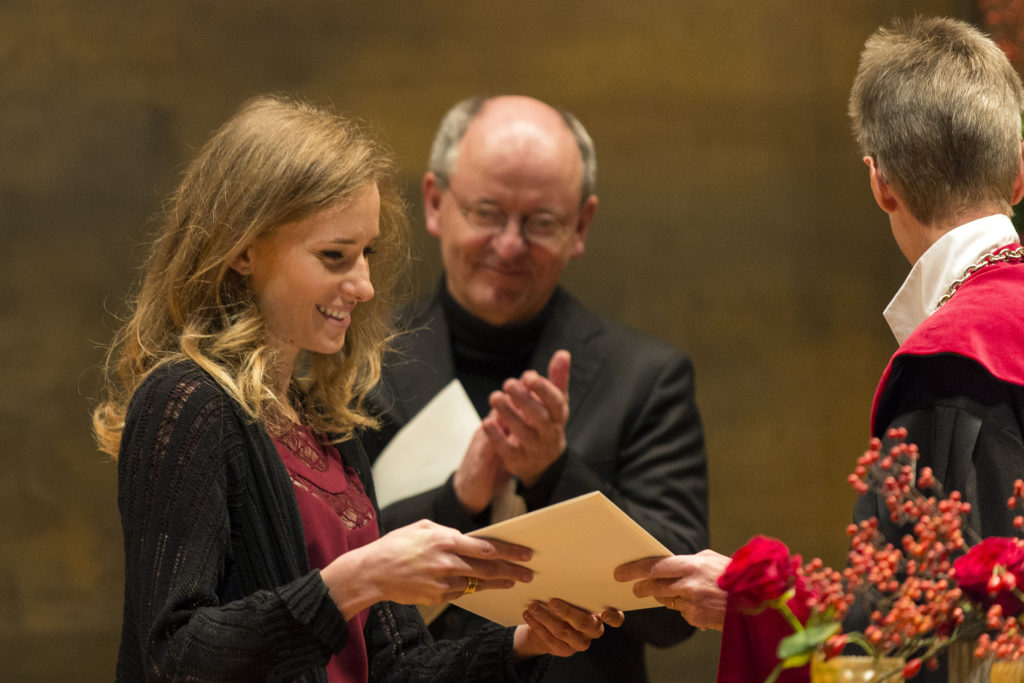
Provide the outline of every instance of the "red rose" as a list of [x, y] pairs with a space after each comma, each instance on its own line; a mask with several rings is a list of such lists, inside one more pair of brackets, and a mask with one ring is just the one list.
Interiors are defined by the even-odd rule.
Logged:
[[791, 556], [786, 545], [779, 540], [758, 535], [734, 553], [725, 571], [718, 579], [718, 586], [729, 594], [730, 604], [746, 610], [757, 609], [768, 601], [777, 599], [795, 584], [797, 570], [801, 563], [800, 555]]
[[[999, 604], [1007, 616], [1014, 616], [1020, 613], [1024, 607], [1009, 588], [1015, 585], [1024, 585], [1024, 543], [1017, 539], [1000, 537], [988, 537], [973, 547], [964, 555], [955, 560], [954, 567], [956, 582], [966, 595], [988, 607], [994, 604]], [[1003, 580], [998, 577], [993, 582], [993, 574], [996, 566], [1002, 566], [1014, 579]], [[992, 591], [989, 586], [995, 586], [996, 590]]]

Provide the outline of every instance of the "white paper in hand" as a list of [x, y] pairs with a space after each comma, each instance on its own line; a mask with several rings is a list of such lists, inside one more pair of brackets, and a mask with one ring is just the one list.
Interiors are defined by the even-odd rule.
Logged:
[[596, 491], [471, 532], [473, 536], [493, 538], [530, 547], [534, 552], [532, 560], [523, 564], [535, 571], [533, 582], [516, 584], [512, 589], [483, 591], [457, 598], [454, 604], [505, 626], [523, 623], [522, 613], [532, 600], [546, 601], [552, 598], [559, 598], [596, 614], [610, 607], [627, 610], [661, 606], [651, 597], [639, 598], [633, 595], [632, 582], [620, 583], [613, 578], [614, 568], [621, 564], [651, 556], [667, 556], [672, 553], [601, 493]]
[[408, 423], [392, 439], [373, 465], [373, 478], [379, 505], [382, 509], [391, 503], [442, 485], [460, 463], [473, 435], [481, 420], [460, 382], [455, 378], [440, 392]]

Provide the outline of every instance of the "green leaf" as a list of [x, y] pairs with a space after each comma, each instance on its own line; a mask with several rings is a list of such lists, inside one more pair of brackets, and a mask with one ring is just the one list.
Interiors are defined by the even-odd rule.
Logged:
[[810, 652], [786, 658], [782, 663], [782, 668], [786, 669], [799, 667], [808, 664], [811, 658], [812, 654]]
[[812, 652], [829, 638], [840, 630], [840, 624], [835, 622], [806, 627], [804, 630], [783, 638], [779, 643], [777, 650], [777, 657], [784, 662], [790, 658]]

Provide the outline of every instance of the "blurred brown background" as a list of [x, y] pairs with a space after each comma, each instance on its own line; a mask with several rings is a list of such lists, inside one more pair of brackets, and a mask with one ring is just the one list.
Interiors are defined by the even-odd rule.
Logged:
[[[688, 350], [695, 360], [710, 457], [712, 546], [729, 554], [756, 532], [779, 536], [800, 552], [841, 564], [853, 496], [844, 479], [867, 439], [868, 407], [878, 375], [896, 345], [879, 313], [908, 270], [866, 185], [867, 175], [849, 133], [845, 102], [862, 42], [872, 30], [897, 15], [946, 14], [979, 20], [971, 0], [829, 0], [825, 2], [648, 0], [519, 0], [515, 2], [358, 2], [295, 0], [116, 2], [5, 0], [0, 9], [0, 431], [4, 462], [0, 485], [0, 681], [111, 680], [120, 625], [122, 552], [115, 502], [115, 468], [91, 442], [87, 416], [96, 390], [96, 369], [118, 312], [138, 273], [150, 221], [194, 150], [247, 96], [274, 90], [332, 104], [381, 128], [397, 154], [417, 234], [417, 281], [434, 282], [437, 247], [422, 229], [417, 190], [434, 128], [448, 106], [468, 94], [525, 93], [570, 109], [586, 124], [598, 145], [600, 206], [584, 258], [569, 267], [567, 284], [587, 305]], [[681, 647], [649, 654], [655, 681], [712, 681], [718, 652], [718, 634], [702, 633]]]

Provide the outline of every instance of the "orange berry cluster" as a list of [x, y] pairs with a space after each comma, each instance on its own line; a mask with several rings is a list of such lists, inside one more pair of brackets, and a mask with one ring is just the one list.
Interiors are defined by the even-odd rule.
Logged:
[[998, 659], [1011, 660], [1016, 660], [1024, 656], [1024, 626], [1018, 616], [1012, 616], [1004, 615], [1001, 605], [993, 604], [986, 614], [986, 626], [992, 633], [983, 633], [978, 639], [974, 655], [980, 658], [990, 653]]
[[[1018, 479], [1014, 482], [1012, 495], [1007, 502], [1007, 506], [1011, 511], [1016, 510], [1024, 510], [1024, 480]], [[1018, 531], [1024, 528], [1024, 516], [1018, 515], [1014, 517], [1013, 524]]]
[[[904, 442], [906, 430], [891, 430], [887, 436], [898, 443], [883, 454], [881, 440], [873, 438], [847, 481], [859, 493], [877, 492], [883, 499], [893, 523], [910, 529], [898, 547], [886, 542], [875, 517], [846, 527], [851, 540], [847, 567], [840, 572], [825, 566], [817, 558], [800, 569], [812, 596], [808, 606], [819, 615], [841, 620], [858, 598], [868, 599], [875, 608], [862, 637], [878, 652], [904, 656], [921, 655], [914, 666], [920, 668], [922, 659], [931, 667], [934, 657], [965, 618], [963, 593], [951, 579], [952, 559], [966, 547], [963, 535], [964, 523], [972, 507], [956, 491], [942, 499], [941, 488], [930, 469], [923, 467], [915, 482], [918, 448]], [[847, 642], [848, 635], [839, 634], [826, 641], [825, 651], [836, 652]]]

